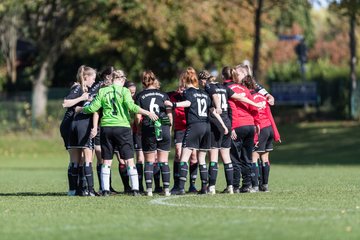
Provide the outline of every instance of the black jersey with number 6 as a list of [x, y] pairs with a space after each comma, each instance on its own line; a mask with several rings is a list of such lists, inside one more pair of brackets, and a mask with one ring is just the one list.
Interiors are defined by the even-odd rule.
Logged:
[[191, 103], [190, 107], [185, 108], [186, 119], [187, 125], [189, 125], [193, 123], [202, 122], [208, 122], [209, 110], [211, 106], [211, 100], [209, 96], [204, 90], [196, 89], [192, 87], [187, 89], [184, 92], [184, 99], [190, 101]]
[[[144, 109], [154, 113], [158, 115], [161, 118], [166, 116], [166, 107], [164, 103], [164, 101], [169, 100], [169, 96], [165, 93], [157, 89], [145, 89], [137, 94], [135, 103]], [[148, 117], [144, 117], [142, 123], [143, 125], [147, 126], [152, 125], [151, 121]]]

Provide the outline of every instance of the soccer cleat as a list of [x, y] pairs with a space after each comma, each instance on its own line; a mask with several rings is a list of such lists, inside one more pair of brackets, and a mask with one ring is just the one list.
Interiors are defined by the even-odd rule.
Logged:
[[198, 192], [195, 186], [196, 185], [191, 184], [189, 187], [188, 192], [191, 193], [197, 193]]
[[155, 187], [154, 192], [157, 193], [162, 193], [163, 192], [163, 188], [161, 187]]
[[95, 197], [96, 195], [95, 191], [92, 189], [88, 191], [88, 196]]
[[199, 194], [208, 194], [208, 192], [207, 187], [203, 187], [198, 193]]
[[262, 186], [261, 184], [259, 190], [263, 192], [269, 192], [269, 189], [268, 184], [263, 184]]
[[133, 190], [132, 192], [132, 196], [138, 197], [136, 196], [141, 196], [141, 193], [137, 190]]
[[[129, 188], [125, 188], [123, 194], [132, 194], [132, 190], [129, 186]], [[115, 194], [115, 193], [114, 192], [114, 194]]]
[[118, 194], [121, 192], [116, 191], [113, 187], [110, 187], [110, 190], [111, 194]]
[[171, 196], [171, 194], [169, 188], [165, 188], [164, 191], [164, 195], [167, 196]]
[[208, 191], [209, 194], [214, 195], [216, 194], [215, 186], [213, 185], [211, 186], [209, 186]]
[[151, 188], [150, 188], [146, 190], [146, 196], [151, 197], [153, 196], [153, 193]]
[[251, 187], [242, 187], [239, 189], [240, 193], [250, 193], [251, 191]]
[[171, 191], [171, 195], [185, 195], [185, 190], [183, 189], [173, 189], [175, 190]]
[[106, 191], [102, 191], [102, 196], [107, 197], [109, 197], [111, 195], [110, 191], [104, 190]]
[[232, 185], [228, 185], [230, 186], [226, 186], [228, 187], [224, 189], [222, 193], [227, 194], [234, 194], [234, 189]]
[[69, 196], [76, 196], [76, 190], [69, 190], [67, 194]]
[[250, 188], [250, 193], [254, 193], [259, 192], [259, 186], [255, 186]]
[[175, 185], [170, 191], [170, 192], [172, 195], [176, 195], [176, 192], [179, 190], [177, 186], [176, 188]]

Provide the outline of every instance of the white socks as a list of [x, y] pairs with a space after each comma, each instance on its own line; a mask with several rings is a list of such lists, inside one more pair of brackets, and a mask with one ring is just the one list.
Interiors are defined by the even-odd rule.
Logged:
[[130, 179], [130, 183], [132, 188], [132, 190], [134, 190], [138, 191], [139, 189], [139, 184], [138, 173], [136, 167], [128, 167], [127, 170], [128, 175]]
[[110, 189], [110, 166], [108, 165], [103, 164], [101, 170], [101, 186], [103, 191], [109, 191]]

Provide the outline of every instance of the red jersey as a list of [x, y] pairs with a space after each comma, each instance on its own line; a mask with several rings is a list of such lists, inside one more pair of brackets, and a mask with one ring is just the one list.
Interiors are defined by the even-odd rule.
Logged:
[[[253, 95], [254, 102], [258, 103], [264, 101], [266, 102], [266, 107], [263, 109], [258, 110], [259, 114], [260, 129], [267, 127], [272, 126], [272, 127], [274, 134], [274, 139], [277, 143], [280, 139], [280, 135], [279, 133], [276, 125], [271, 112], [270, 106], [265, 97], [259, 93], [254, 92]], [[255, 135], [255, 142], [259, 141], [258, 140], [258, 137], [256, 133]]]
[[[254, 107], [246, 103], [230, 98], [228, 101], [231, 108], [232, 114], [232, 129], [234, 129], [242, 126], [253, 125], [259, 125], [259, 117], [257, 108]], [[250, 92], [246, 87], [239, 84], [233, 83], [234, 82], [225, 81], [225, 84], [236, 93], [246, 97], [251, 100], [253, 100], [252, 96]]]
[[271, 122], [267, 113], [267, 108], [270, 108], [269, 103], [268, 105], [267, 101], [266, 97], [265, 97], [259, 93], [254, 93], [252, 94], [253, 100], [254, 102], [258, 103], [266, 101], [266, 107], [262, 109], [258, 109], [259, 118], [260, 128], [261, 129], [266, 127], [271, 126]]
[[[184, 108], [176, 107], [173, 111], [174, 115], [173, 113], [174, 130], [177, 131], [182, 131], [186, 130], [186, 121], [185, 110]], [[169, 97], [171, 102], [179, 102], [184, 101], [183, 94], [177, 91], [173, 91], [168, 93], [167, 93]]]

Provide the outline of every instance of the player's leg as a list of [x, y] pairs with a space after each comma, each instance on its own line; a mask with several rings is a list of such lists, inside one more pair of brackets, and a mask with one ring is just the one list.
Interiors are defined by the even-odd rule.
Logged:
[[[227, 185], [226, 189], [222, 192], [225, 193], [233, 194], [233, 179], [234, 171], [230, 156], [230, 147], [229, 148], [221, 148], [220, 150], [220, 154], [223, 161], [224, 167], [225, 177]], [[229, 144], [231, 147], [231, 142], [229, 142]]]
[[141, 138], [138, 134], [133, 134], [133, 138], [135, 151], [136, 155], [136, 168], [138, 173], [139, 183], [139, 190], [140, 192], [144, 192], [143, 182], [144, 170], [144, 154], [142, 149]]
[[218, 170], [218, 165], [219, 149], [217, 148], [212, 148], [209, 152], [209, 157], [210, 161], [209, 166], [209, 193], [211, 194], [215, 194], [216, 192], [215, 187], [217, 178]]
[[264, 152], [266, 153], [261, 153], [260, 155], [262, 162], [262, 173], [263, 177], [262, 178], [262, 182], [260, 190], [266, 192], [268, 192], [269, 191], [268, 184], [270, 169], [269, 152]]
[[96, 195], [94, 189], [93, 170], [92, 165], [93, 153], [93, 149], [91, 148], [85, 148], [83, 149], [82, 149], [84, 156], [85, 163], [84, 167], [84, 171], [87, 185], [87, 191], [89, 196], [94, 196]]
[[198, 169], [198, 163], [197, 150], [193, 149], [190, 158], [190, 164], [189, 168], [190, 182], [188, 191], [191, 193], [197, 193], [197, 190], [195, 185], [197, 177]]
[[242, 134], [241, 139], [243, 143], [242, 145], [240, 159], [241, 168], [242, 180], [242, 185], [240, 189], [240, 192], [246, 193], [251, 192], [251, 171], [252, 155], [254, 144], [254, 137], [255, 131], [254, 126], [245, 126], [241, 127], [241, 129]]
[[173, 166], [173, 177], [174, 185], [172, 189], [171, 190], [171, 194], [174, 191], [178, 190], [179, 184], [179, 178], [180, 170], [179, 172], [180, 166], [180, 160], [182, 147], [182, 143], [181, 142], [175, 144], [175, 150]]
[[259, 155], [255, 150], [252, 154], [252, 158], [251, 175], [252, 189], [254, 192], [258, 192], [259, 190], [259, 168], [258, 163], [259, 159]]
[[[115, 155], [118, 161], [118, 168], [119, 174], [123, 184], [124, 193], [131, 193], [131, 188], [129, 182], [129, 177], [127, 171], [126, 164], [124, 160], [120, 158], [120, 156], [119, 151], [114, 151], [114, 155]], [[110, 178], [110, 190], [112, 193], [111, 179], [111, 175]]]
[[156, 150], [155, 155], [155, 160], [153, 166], [153, 176], [155, 188], [154, 191], [156, 193], [162, 193], [163, 190], [160, 184], [161, 176], [160, 162], [158, 160], [158, 154]]
[[208, 170], [206, 164], [206, 159], [205, 161], [206, 155], [206, 151], [200, 150], [198, 152], [199, 167], [200, 169], [201, 186], [201, 189], [199, 193], [202, 194], [206, 194], [207, 192], [208, 179], [209, 175], [208, 174]]
[[162, 126], [162, 132], [163, 138], [161, 141], [157, 142], [157, 157], [158, 163], [160, 166], [163, 185], [164, 191], [165, 196], [170, 196], [170, 180], [171, 176], [170, 173], [170, 169], [168, 161], [169, 154], [171, 147], [171, 145], [170, 126]]

